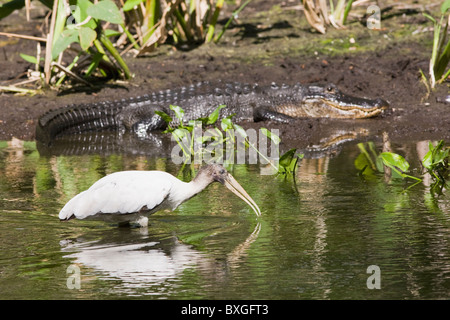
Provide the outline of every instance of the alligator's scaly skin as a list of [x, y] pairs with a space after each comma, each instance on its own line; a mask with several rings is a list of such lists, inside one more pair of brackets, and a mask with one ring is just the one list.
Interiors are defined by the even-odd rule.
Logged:
[[353, 118], [365, 118], [377, 115], [389, 105], [382, 99], [371, 100], [353, 97], [344, 94], [332, 85], [327, 86], [279, 85], [260, 86], [236, 83], [217, 83], [201, 82], [197, 84], [174, 90], [167, 90], [138, 97], [113, 101], [74, 105], [70, 105], [44, 114], [39, 120], [36, 131], [36, 140], [49, 142], [59, 134], [70, 134], [88, 131], [115, 128], [123, 128], [137, 132], [163, 129], [167, 124], [154, 111], [163, 111], [176, 119], [169, 105], [176, 105], [181, 107], [185, 110], [184, 118], [185, 122], [207, 116], [220, 105], [228, 106], [220, 110], [220, 118], [232, 115], [235, 122], [269, 120], [286, 122], [293, 118], [310, 117]]

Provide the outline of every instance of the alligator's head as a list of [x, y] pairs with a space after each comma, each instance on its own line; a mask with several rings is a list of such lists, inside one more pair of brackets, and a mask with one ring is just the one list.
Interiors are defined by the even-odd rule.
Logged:
[[375, 116], [379, 114], [389, 106], [388, 102], [380, 98], [374, 99], [368, 99], [351, 96], [343, 93], [332, 84], [325, 86], [308, 86], [302, 93], [302, 104], [304, 111], [308, 116], [313, 117], [346, 118], [366, 118]]

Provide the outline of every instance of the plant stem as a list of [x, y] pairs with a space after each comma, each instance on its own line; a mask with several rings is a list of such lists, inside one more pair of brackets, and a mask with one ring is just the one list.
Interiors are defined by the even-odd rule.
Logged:
[[125, 62], [115, 48], [109, 39], [102, 33], [100, 36], [100, 41], [102, 44], [110, 53], [119, 64], [122, 69], [124, 73], [125, 79], [129, 79], [131, 78], [131, 74], [128, 67]]
[[186, 36], [188, 42], [192, 42], [193, 38], [191, 32], [187, 26], [186, 22], [184, 18], [178, 9], [175, 9], [174, 12], [175, 15], [182, 28], [182, 29]]
[[206, 43], [210, 42], [213, 38], [215, 30], [215, 27], [221, 10], [223, 6], [224, 0], [218, 0], [216, 4], [216, 7], [212, 18], [208, 30], [206, 37]]
[[51, 72], [52, 53], [53, 41], [54, 31], [55, 27], [56, 19], [58, 4], [59, 0], [54, 0], [52, 12], [52, 14], [50, 26], [50, 31], [48, 35], [47, 36], [46, 51], [45, 58], [44, 70], [45, 78], [45, 84], [50, 84]]
[[352, 2], [353, 4], [354, 0], [350, 0], [347, 4], [345, 8], [343, 17], [342, 22], [343, 26], [344, 25], [346, 24], [347, 17], [352, 7]]
[[37, 90], [27, 89], [19, 88], [11, 86], [6, 87], [4, 86], [0, 86], [0, 91], [8, 91], [20, 93], [25, 93], [34, 95], [38, 92]]
[[247, 0], [246, 2], [242, 4], [240, 8], [233, 12], [232, 15], [227, 22], [223, 28], [220, 34], [215, 38], [214, 42], [217, 43], [218, 43], [223, 35], [227, 29], [229, 25], [238, 15], [252, 0]]
[[[67, 70], [71, 70], [75, 65], [79, 59], [81, 53], [79, 53], [73, 60], [71, 64], [67, 67]], [[67, 75], [65, 72], [62, 77], [58, 79], [58, 80], [55, 85], [57, 87], [63, 82]]]

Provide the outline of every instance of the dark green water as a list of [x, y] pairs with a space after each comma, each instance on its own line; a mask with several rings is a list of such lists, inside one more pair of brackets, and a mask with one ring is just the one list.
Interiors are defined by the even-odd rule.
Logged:
[[[258, 204], [263, 215], [258, 220], [247, 205], [219, 184], [215, 184], [171, 213], [162, 212], [150, 217], [149, 228], [119, 228], [104, 222], [72, 220], [63, 224], [56, 216], [66, 201], [106, 174], [124, 169], [163, 170], [178, 175], [180, 168], [166, 159], [127, 155], [100, 155], [40, 157], [34, 142], [0, 142], [0, 299], [102, 299], [113, 298], [184, 299], [450, 299], [450, 192], [446, 191], [441, 195], [432, 194], [425, 182], [411, 187], [412, 182], [400, 180], [386, 181], [383, 175], [365, 171], [365, 177], [359, 177], [356, 163], [362, 158], [356, 143], [348, 143], [337, 156], [318, 159], [302, 159], [295, 180], [260, 174], [259, 165], [235, 165], [232, 173]], [[403, 154], [415, 169], [419, 167], [416, 143], [394, 145], [394, 151]], [[373, 275], [366, 270], [372, 265], [379, 266], [379, 289], [368, 289], [367, 280]]]

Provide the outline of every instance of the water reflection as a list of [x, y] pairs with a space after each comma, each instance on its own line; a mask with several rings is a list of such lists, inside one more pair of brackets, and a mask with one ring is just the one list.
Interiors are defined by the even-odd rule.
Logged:
[[[218, 259], [215, 256], [197, 249], [192, 245], [183, 242], [180, 237], [174, 235], [170, 236], [164, 233], [159, 238], [153, 227], [151, 232], [146, 228], [131, 229], [127, 228], [110, 229], [102, 233], [101, 240], [91, 241], [84, 235], [74, 240], [61, 240], [62, 252], [71, 252], [63, 257], [69, 259], [71, 264], [76, 264], [82, 269], [83, 279], [90, 279], [86, 272], [97, 276], [92, 279], [111, 280], [120, 280], [109, 292], [123, 293], [135, 295], [138, 289], [140, 295], [157, 294], [170, 294], [164, 284], [173, 281], [183, 282], [183, 275], [188, 270], [199, 270], [201, 276], [206, 277], [214, 270], [214, 282], [225, 282], [231, 271], [238, 269], [244, 260], [252, 244], [256, 241], [261, 230], [261, 224], [257, 223], [253, 232], [230, 252], [224, 255], [225, 260]], [[176, 286], [169, 290], [177, 290]], [[224, 230], [216, 230], [217, 233]], [[81, 284], [84, 288], [86, 283]]]

